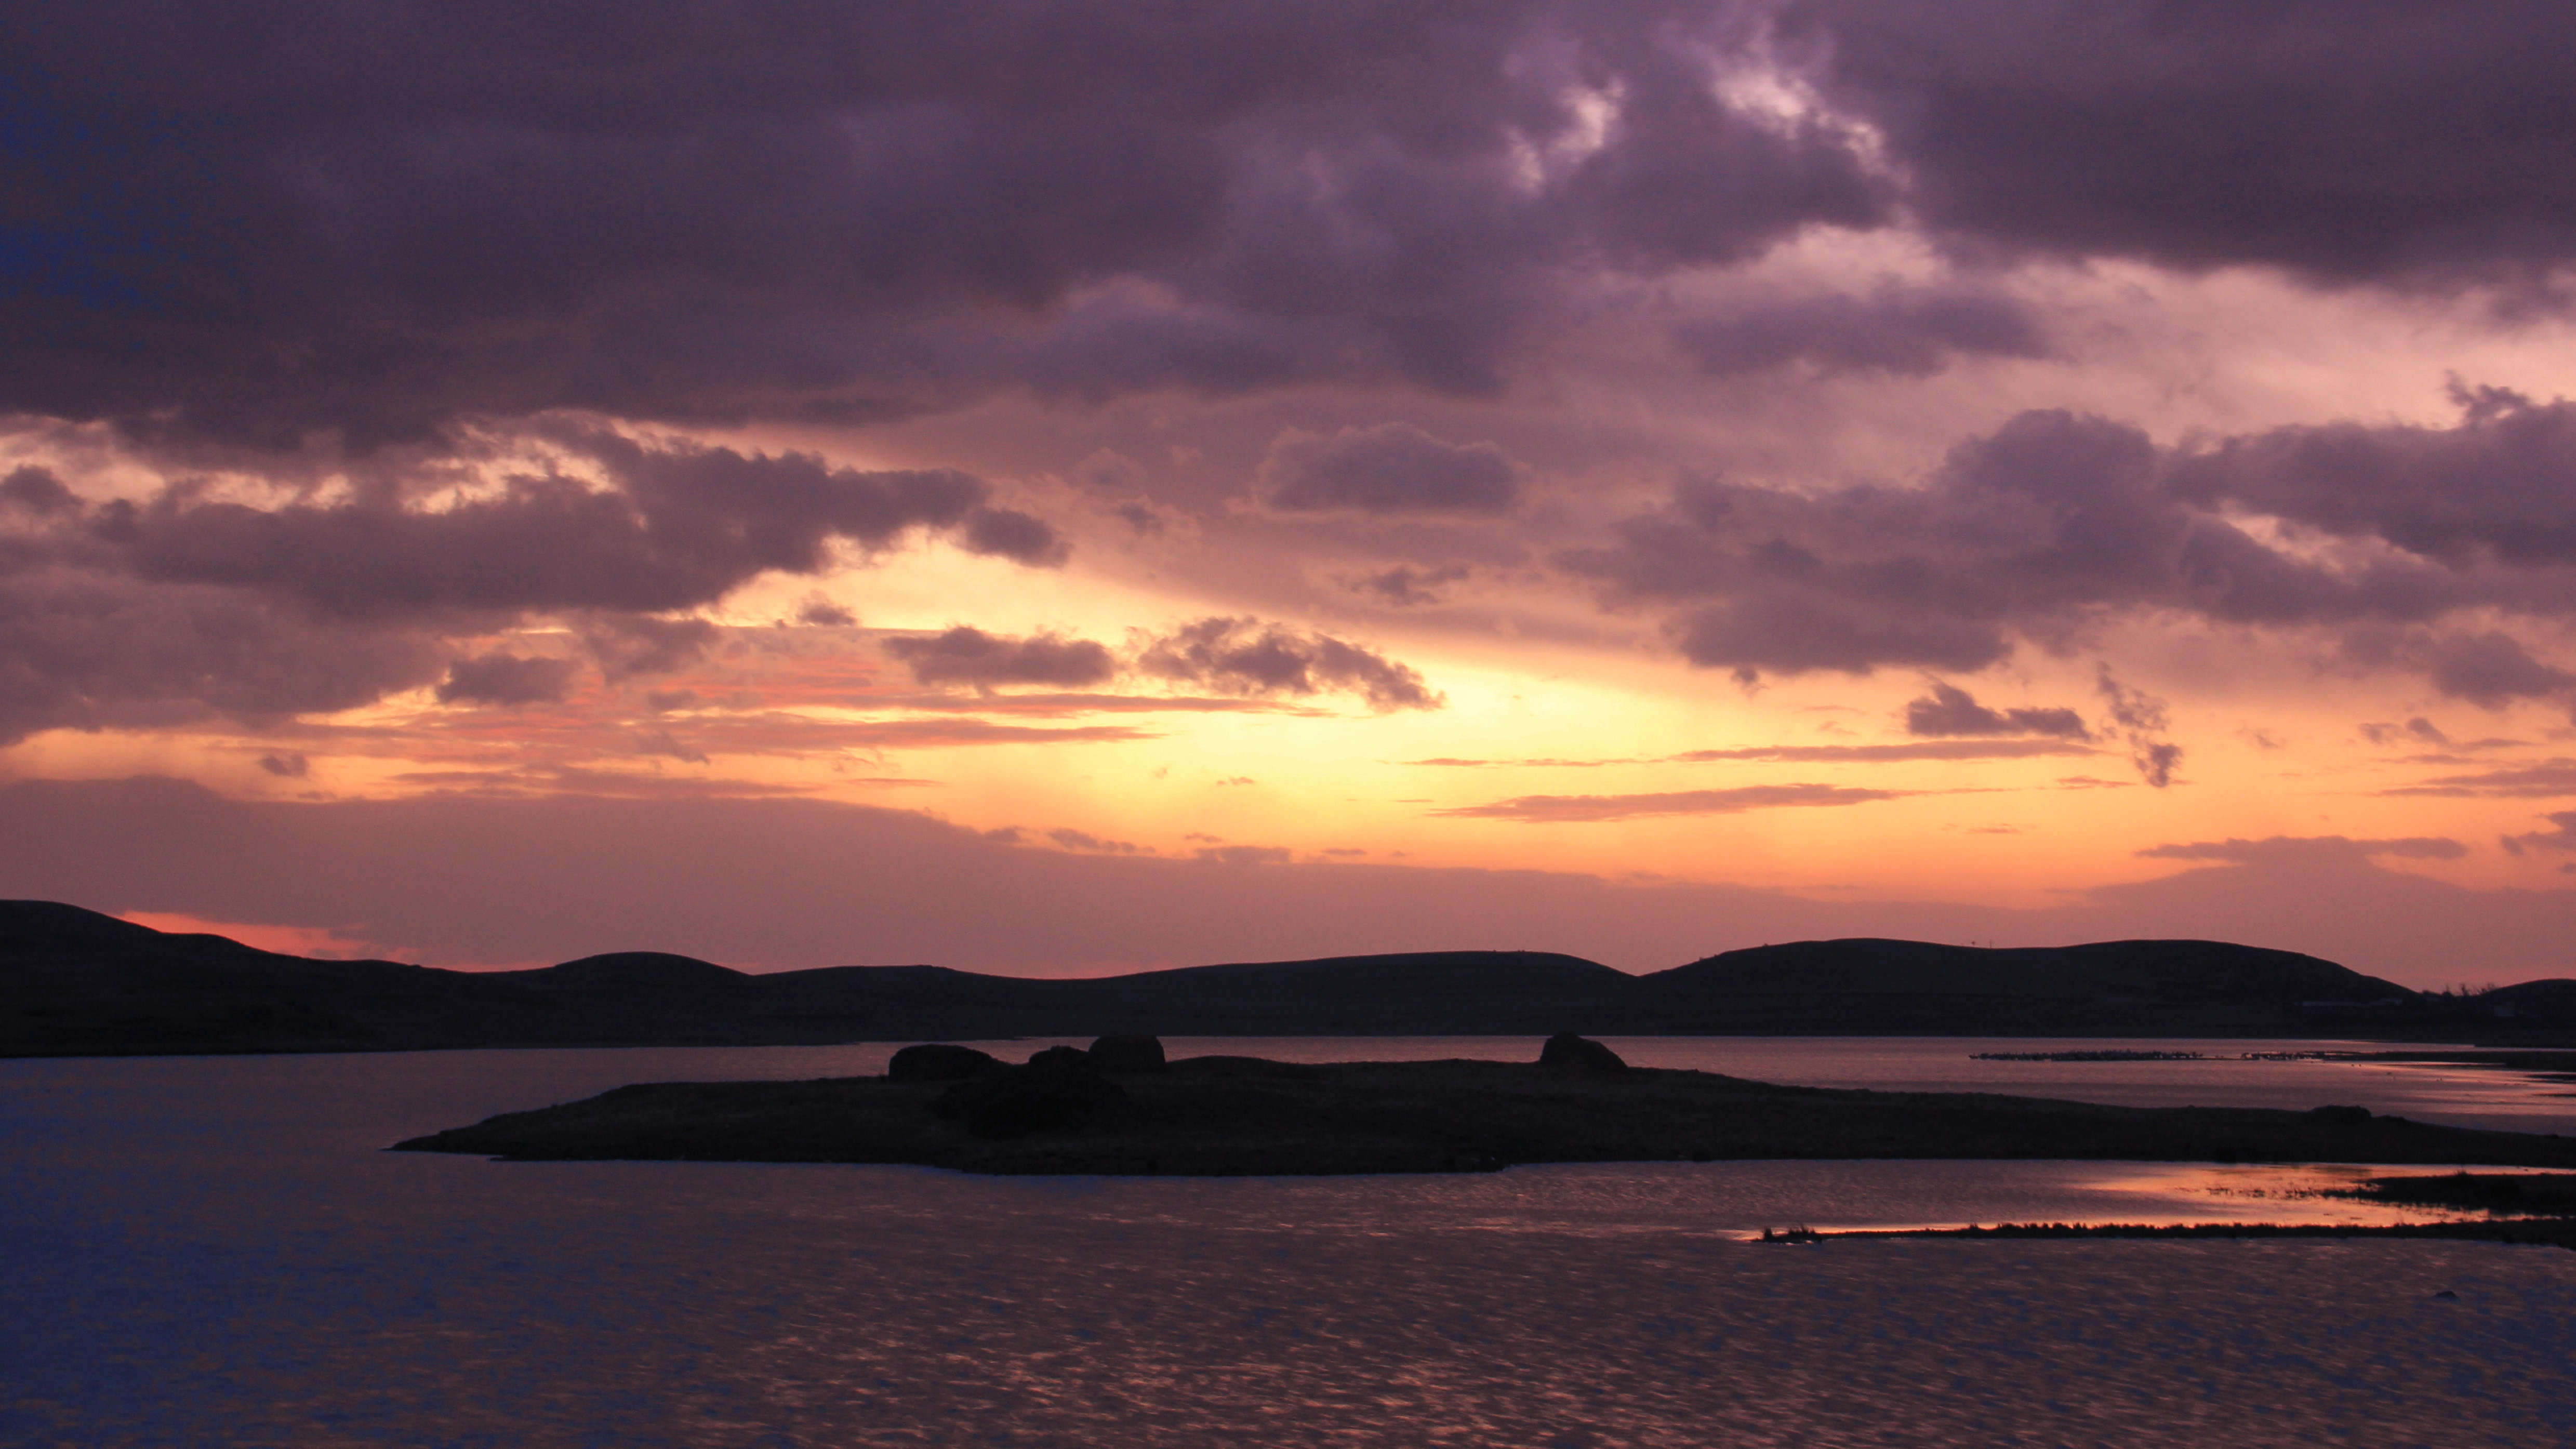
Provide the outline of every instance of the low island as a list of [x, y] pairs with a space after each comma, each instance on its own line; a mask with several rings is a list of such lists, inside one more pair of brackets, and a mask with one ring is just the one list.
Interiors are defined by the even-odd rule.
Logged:
[[643, 1084], [409, 1140], [395, 1150], [474, 1154], [510, 1160], [674, 1160], [907, 1164], [995, 1174], [1290, 1175], [1488, 1171], [1519, 1164], [1671, 1160], [1890, 1158], [2187, 1161], [2315, 1161], [2576, 1168], [2576, 1139], [2434, 1126], [2335, 1104], [2304, 1111], [2224, 1108], [2133, 1108], [1988, 1094], [1898, 1093], [1782, 1086], [1697, 1071], [1630, 1068], [1601, 1043], [1560, 1034], [1531, 1062], [1452, 1060], [1304, 1065], [1231, 1055], [1167, 1060], [1154, 1037], [1104, 1037], [1089, 1050], [1053, 1047], [1016, 1066], [953, 1044], [906, 1047], [881, 1078]]

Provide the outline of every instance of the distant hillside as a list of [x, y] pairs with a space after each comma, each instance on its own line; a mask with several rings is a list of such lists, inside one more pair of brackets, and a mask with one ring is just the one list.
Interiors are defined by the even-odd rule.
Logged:
[[1167, 1035], [1790, 1034], [2273, 1036], [2546, 1033], [2576, 1028], [2576, 982], [2530, 982], [2473, 999], [2423, 995], [2312, 957], [2214, 942], [2150, 940], [2003, 951], [1888, 940], [1805, 942], [1728, 953], [1638, 977], [1575, 957], [1537, 952], [1434, 952], [1218, 965], [1068, 981], [985, 975], [929, 966], [855, 966], [752, 975], [684, 956], [645, 952], [598, 955], [537, 970], [476, 974], [379, 961], [326, 961], [265, 952], [214, 935], [166, 934], [62, 903], [0, 901], [0, 1055], [184, 1054], [557, 1046], [810, 1044], [1150, 1032]]
[[2322, 1028], [2346, 1032], [2375, 1018], [2414, 1019], [2424, 998], [2404, 987], [2307, 955], [2217, 942], [2184, 940], [2117, 941], [2064, 947], [1994, 949], [1868, 938], [1785, 944], [1729, 952], [1640, 979], [1677, 1031], [2110, 1035], [2297, 1035]]

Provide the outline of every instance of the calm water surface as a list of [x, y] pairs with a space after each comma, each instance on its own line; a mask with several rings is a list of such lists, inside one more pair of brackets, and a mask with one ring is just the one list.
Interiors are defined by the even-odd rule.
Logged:
[[[378, 1151], [399, 1137], [644, 1079], [840, 1076], [877, 1070], [890, 1047], [0, 1062], [0, 1444], [914, 1445], [2549, 1444], [2576, 1442], [2576, 1253], [2430, 1242], [2001, 1243], [1839, 1242], [1815, 1248], [1747, 1247], [1737, 1235], [1766, 1225], [2294, 1217], [2352, 1210], [2300, 1194], [2320, 1176], [2120, 1164], [1760, 1163], [1546, 1167], [1481, 1176], [1223, 1180], [985, 1179], [915, 1169], [694, 1164], [502, 1164]], [[2034, 1042], [1617, 1039], [1630, 1061], [1817, 1084], [2008, 1091], [2144, 1104], [2363, 1105], [2426, 1120], [2571, 1131], [2564, 1088], [2496, 1074], [2316, 1062], [1990, 1063], [1972, 1051], [2052, 1049]], [[1452, 1039], [1168, 1042], [1169, 1047], [1307, 1059], [1531, 1055], [1532, 1041]]]

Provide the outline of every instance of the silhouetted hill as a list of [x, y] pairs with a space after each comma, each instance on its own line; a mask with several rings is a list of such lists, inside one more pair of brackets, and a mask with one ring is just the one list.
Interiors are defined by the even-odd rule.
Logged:
[[2418, 992], [2300, 953], [2194, 940], [2133, 940], [2050, 948], [1982, 948], [1864, 938], [1776, 945], [1729, 952], [1640, 979], [1675, 1031], [2126, 1035], [2296, 1034], [2328, 1025], [2344, 1031], [2378, 1017], [2410, 1016]]
[[2576, 1027], [2576, 983], [2537, 982], [2469, 998], [2424, 995], [2311, 957], [2215, 942], [2135, 941], [2007, 951], [1884, 940], [1808, 942], [1731, 952], [1638, 977], [1578, 958], [1544, 952], [1429, 952], [1206, 966], [1088, 979], [1024, 979], [921, 966], [851, 966], [757, 975], [666, 952], [613, 952], [534, 970], [474, 973], [378, 961], [317, 960], [259, 950], [215, 935], [163, 933], [58, 902], [0, 902], [0, 1055], [341, 1051], [475, 1047], [805, 1044], [1149, 1033], [1168, 1035], [1866, 1034], [2324, 1036], [2513, 1033], [2536, 1039]]

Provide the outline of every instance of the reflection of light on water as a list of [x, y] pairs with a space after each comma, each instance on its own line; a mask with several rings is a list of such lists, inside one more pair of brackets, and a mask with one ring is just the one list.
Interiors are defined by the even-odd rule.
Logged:
[[2351, 1164], [2290, 1164], [2222, 1165], [2192, 1164], [2119, 1164], [2119, 1174], [2081, 1183], [2088, 1190], [2165, 1199], [2184, 1211], [2169, 1219], [2137, 1219], [2157, 1224], [2224, 1221], [2372, 1226], [2435, 1222], [2487, 1216], [2479, 1209], [2381, 1202], [2340, 1195], [2362, 1189], [2370, 1178], [2389, 1176], [2427, 1176], [2459, 1171], [2489, 1176], [2538, 1174], [2548, 1169], [2479, 1166], [2474, 1168]]

